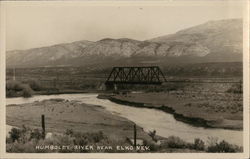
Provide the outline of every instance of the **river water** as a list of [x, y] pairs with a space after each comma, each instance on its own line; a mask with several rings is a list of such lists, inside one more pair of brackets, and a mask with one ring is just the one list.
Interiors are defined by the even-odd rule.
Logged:
[[39, 95], [28, 98], [16, 97], [18, 98], [6, 98], [6, 105], [13, 104], [17, 104], [30, 103], [36, 101], [40, 101], [46, 99], [61, 98], [67, 100], [76, 100], [87, 104], [98, 105], [102, 106], [112, 113], [128, 119], [132, 121], [141, 127], [146, 131], [156, 130], [156, 134], [164, 137], [168, 137], [172, 135], [177, 136], [186, 141], [193, 142], [195, 138], [199, 138], [206, 142], [210, 138], [216, 138], [219, 140], [223, 140], [223, 139], [232, 144], [236, 144], [242, 147], [243, 143], [243, 132], [236, 130], [216, 129], [199, 127], [195, 127], [185, 123], [175, 120], [172, 114], [167, 113], [159, 110], [153, 109], [132, 107], [114, 103], [106, 99], [98, 99], [96, 94], [84, 93], [86, 94], [71, 94], [49, 95]]

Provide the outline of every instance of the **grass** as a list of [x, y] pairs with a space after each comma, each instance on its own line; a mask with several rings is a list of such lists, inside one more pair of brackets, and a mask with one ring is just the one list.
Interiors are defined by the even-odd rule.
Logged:
[[[243, 148], [236, 145], [230, 144], [227, 142], [223, 140], [219, 142], [218, 141], [217, 139], [214, 143], [214, 141], [212, 138], [208, 138], [208, 145], [205, 145], [205, 142], [202, 140], [198, 138], [195, 139], [193, 143], [186, 142], [178, 137], [174, 136], [169, 136], [164, 142], [159, 145], [158, 149], [165, 149], [169, 148], [182, 149], [186, 149], [209, 152], [216, 153], [224, 152], [228, 153], [235, 152], [242, 152], [243, 150]], [[212, 142], [210, 141], [213, 140]]]
[[[102, 71], [96, 72], [92, 70], [92, 73], [90, 70], [86, 72], [86, 68], [80, 67], [53, 67], [51, 68], [16, 68], [16, 79], [22, 83], [26, 84], [30, 86], [32, 90], [36, 91], [40, 91], [45, 90], [45, 91], [62, 90], [68, 89], [75, 90], [96, 91], [101, 89], [102, 85], [106, 80], [111, 70]], [[134, 85], [120, 86], [118, 85], [119, 89], [128, 89], [132, 91], [136, 91], [140, 90], [150, 92], [165, 92], [172, 91], [189, 89], [194, 90], [203, 90], [212, 88], [216, 91], [224, 91], [228, 90], [230, 86], [228, 86], [221, 84], [214, 84], [202, 85], [195, 83], [180, 83], [182, 82], [174, 83], [168, 83], [168, 82], [163, 85], [159, 86]], [[170, 79], [168, 80], [179, 81], [186, 81], [193, 82], [201, 80], [216, 81], [225, 82], [232, 81], [237, 81], [243, 77], [239, 74], [240, 75], [235, 75], [235, 71], [231, 72], [231, 76], [226, 76], [222, 74], [224, 72], [220, 72], [219, 74], [221, 78], [218, 79], [217, 76], [206, 76], [207, 72], [202, 71], [205, 75], [200, 74], [195, 78], [184, 74], [182, 74], [186, 72], [193, 73], [194, 70], [190, 70], [185, 66], [186, 71], [183, 72], [181, 70], [169, 67], [166, 68], [171, 69], [173, 74], [172, 75], [170, 69], [164, 73], [168, 76], [165, 77]], [[13, 69], [6, 69], [6, 80], [9, 81], [13, 76]], [[218, 68], [224, 67], [223, 64], [218, 66]], [[233, 66], [231, 65], [225, 64], [229, 67], [230, 68]], [[178, 70], [182, 72], [176, 73], [173, 73]], [[205, 69], [207, 65], [211, 64], [204, 64]], [[213, 69], [214, 64], [210, 65]], [[237, 68], [234, 65], [233, 70]], [[232, 69], [227, 69], [230, 72]], [[241, 73], [238, 70], [236, 73]]]
[[166, 141], [164, 141], [161, 145], [162, 147], [173, 148], [187, 148], [189, 147], [188, 143], [178, 137], [174, 136], [169, 136], [171, 137], [168, 137]]
[[[14, 128], [11, 129], [9, 137], [6, 138], [6, 148], [7, 152], [24, 153], [22, 152], [31, 153], [46, 153], [50, 152], [73, 153], [71, 152], [78, 153], [101, 152], [107, 152], [111, 153], [116, 152], [141, 152], [143, 151], [129, 150], [123, 150], [123, 151], [115, 149], [116, 145], [123, 146], [132, 146], [125, 140], [117, 140], [111, 139], [101, 131], [89, 133], [74, 132], [72, 129], [67, 129], [64, 133], [60, 134], [53, 134], [44, 138], [40, 129], [32, 129], [24, 126], [20, 129]], [[143, 140], [143, 146], [149, 146], [150, 150], [149, 152], [169, 152], [176, 151], [181, 152], [177, 149], [184, 150], [188, 150], [196, 152], [210, 152], [214, 153], [219, 152], [226, 152], [230, 153], [243, 151], [242, 147], [236, 145], [230, 144], [223, 140], [219, 142], [214, 138], [208, 138], [208, 145], [205, 145], [205, 142], [200, 139], [195, 139], [193, 143], [186, 142], [180, 138], [175, 136], [170, 136], [165, 139], [159, 144], [152, 140]], [[91, 146], [95, 147], [99, 145], [112, 147], [114, 149], [109, 149], [97, 150], [96, 148], [92, 149], [75, 149], [74, 147], [75, 145], [80, 146]], [[71, 148], [62, 149], [58, 149], [57, 146], [68, 146]], [[48, 145], [53, 145], [53, 147], [41, 148], [41, 147]]]
[[[106, 80], [112, 68], [110, 67], [107, 68], [101, 67], [95, 71], [95, 67], [38, 67], [36, 68], [16, 68], [15, 73], [16, 79], [22, 83], [27, 84], [31, 87], [32, 90], [37, 91], [43, 90], [49, 92], [48, 93], [61, 91], [67, 89], [75, 90], [94, 91], [99, 90], [101, 86]], [[178, 80], [186, 80], [191, 82], [199, 80], [218, 81], [218, 76], [220, 82], [223, 81], [227, 82], [230, 81], [239, 81], [239, 79], [242, 79], [242, 63], [199, 63], [201, 64], [179, 65], [171, 65], [161, 66], [162, 70], [166, 76], [167, 79], [175, 81]], [[218, 91], [224, 91], [228, 90], [230, 86], [228, 86], [221, 84], [216, 84], [200, 85], [196, 83], [188, 85], [185, 83], [177, 82], [179, 83], [166, 83], [165, 85], [158, 87], [153, 86], [133, 85], [127, 86], [123, 89], [128, 89], [132, 91], [137, 91], [139, 90], [151, 92], [166, 92], [171, 91], [188, 89], [195, 90]], [[13, 68], [6, 68], [6, 80], [9, 81], [13, 78]], [[119, 86], [121, 89], [124, 86]], [[211, 90], [212, 87], [215, 90]], [[13, 90], [10, 94], [13, 94]]]
[[208, 145], [206, 149], [207, 152], [215, 153], [218, 152], [223, 153], [228, 152], [226, 153], [231, 152], [229, 153], [236, 152], [243, 152], [243, 147], [238, 147], [240, 146], [234, 145], [229, 143], [224, 140], [223, 140], [219, 142], [218, 141], [216, 138], [208, 138]]
[[[188, 119], [187, 122], [195, 124], [196, 123], [201, 124], [205, 127], [204, 123], [212, 127], [222, 128], [235, 129], [241, 130], [243, 127], [243, 98], [242, 94], [235, 93], [231, 93], [223, 92], [219, 93], [211, 91], [202, 92], [188, 91], [171, 91], [167, 93], [163, 92], [129, 93], [125, 95], [118, 94], [111, 97], [118, 100], [123, 101], [125, 104], [129, 102], [135, 104], [137, 103], [145, 107], [151, 107], [156, 109], [160, 109], [164, 111], [171, 109], [174, 110], [174, 114], [180, 115], [178, 119]], [[216, 121], [214, 122], [209, 122], [205, 123], [204, 121]]]
[[[20, 129], [12, 128], [10, 132], [9, 131], [10, 136], [6, 138], [6, 151], [9, 152], [21, 153], [22, 152], [30, 153], [53, 152], [71, 153], [73, 152], [77, 153], [96, 152], [118, 152], [115, 150], [101, 150], [99, 151], [95, 149], [91, 150], [83, 149], [75, 149], [74, 147], [75, 145], [80, 146], [86, 146], [109, 145], [113, 147], [117, 145], [130, 145], [124, 140], [111, 140], [101, 131], [90, 133], [73, 132], [71, 129], [67, 129], [64, 133], [60, 134], [54, 134], [51, 136], [43, 139], [41, 130], [35, 129], [31, 129], [24, 126]], [[45, 146], [48, 145], [53, 145], [54, 147], [59, 146], [69, 146], [69, 149], [51, 149], [51, 147], [47, 149], [45, 148], [38, 148], [38, 146]]]

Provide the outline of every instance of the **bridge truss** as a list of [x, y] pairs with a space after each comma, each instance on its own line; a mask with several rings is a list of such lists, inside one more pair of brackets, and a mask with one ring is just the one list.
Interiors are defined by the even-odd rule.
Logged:
[[150, 85], [148, 84], [156, 85], [160, 85], [164, 82], [166, 81], [164, 75], [158, 66], [150, 66], [146, 67], [113, 67], [113, 68], [107, 79], [105, 83], [106, 85], [123, 84], [145, 84]]

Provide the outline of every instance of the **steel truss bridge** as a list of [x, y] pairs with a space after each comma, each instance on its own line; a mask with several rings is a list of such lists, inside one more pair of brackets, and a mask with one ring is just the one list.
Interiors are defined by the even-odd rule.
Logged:
[[166, 81], [164, 75], [158, 66], [150, 66], [148, 67], [113, 67], [113, 68], [107, 79], [105, 83], [106, 86], [110, 86], [116, 84], [143, 84], [150, 85], [148, 84], [155, 85], [160, 85], [164, 82]]

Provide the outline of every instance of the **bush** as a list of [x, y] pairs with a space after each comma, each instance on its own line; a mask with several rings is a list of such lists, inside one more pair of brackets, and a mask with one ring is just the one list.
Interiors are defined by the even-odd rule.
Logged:
[[205, 145], [204, 141], [200, 140], [202, 139], [196, 138], [194, 141], [194, 143], [193, 148], [197, 150], [204, 150], [205, 149]]
[[[13, 128], [10, 133], [10, 137], [6, 139], [6, 151], [9, 152], [16, 152], [14, 153], [23, 152], [29, 153], [46, 152], [78, 152], [76, 153], [83, 152], [119, 152], [115, 149], [109, 150], [102, 150], [100, 151], [96, 150], [74, 149], [73, 146], [76, 145], [80, 146], [89, 145], [110, 145], [114, 147], [118, 145], [130, 145], [125, 140], [119, 141], [115, 140], [111, 140], [106, 136], [104, 135], [102, 131], [91, 133], [87, 133], [75, 132], [71, 129], [67, 130], [64, 134], [52, 134], [51, 138], [47, 138], [43, 139], [41, 131], [37, 129], [30, 129], [23, 126], [23, 127], [19, 129]], [[36, 146], [40, 146], [43, 147], [45, 145], [64, 146], [68, 146], [71, 148], [67, 149], [36, 149]], [[121, 152], [126, 152], [125, 150]]]
[[16, 92], [13, 90], [6, 90], [6, 97], [16, 97], [17, 96], [17, 92]]
[[33, 90], [28, 86], [30, 85], [25, 85], [22, 91], [22, 96], [26, 98], [29, 97], [31, 97], [33, 93]]
[[143, 145], [145, 146], [149, 146], [150, 148], [151, 153], [152, 152], [159, 151], [161, 147], [158, 145], [157, 145], [154, 143], [147, 140], [143, 140]]
[[78, 132], [73, 134], [73, 138], [74, 137], [76, 138], [75, 143], [80, 145], [83, 144], [81, 145], [86, 145], [88, 143], [96, 143], [101, 141], [102, 140], [107, 138], [103, 133], [102, 131], [98, 131], [100, 132], [88, 133], [80, 133]]
[[243, 93], [243, 91], [242, 84], [240, 83], [236, 83], [238, 84], [234, 84], [225, 92], [230, 93]]
[[152, 131], [153, 132], [149, 131], [148, 135], [152, 138], [153, 141], [157, 142], [158, 140], [156, 138], [156, 130]]
[[208, 146], [207, 151], [208, 152], [238, 152], [242, 151], [242, 148], [241, 148], [236, 145], [229, 144], [229, 143], [223, 140], [221, 142], [217, 143], [214, 145], [212, 145]]
[[74, 133], [72, 129], [67, 129], [65, 133], [66, 135], [73, 136]]
[[42, 132], [37, 129], [34, 129], [32, 132], [31, 130], [30, 139], [34, 139], [39, 140], [43, 138], [43, 136]]
[[[25, 145], [27, 144], [21, 144], [17, 142], [15, 142], [11, 144], [7, 144], [6, 147], [6, 151], [9, 152], [17, 153], [26, 152], [31, 152], [26, 150], [26, 146]], [[33, 146], [29, 147], [32, 148], [32, 147]]]
[[78, 145], [84, 146], [85, 145], [93, 145], [102, 142], [108, 144], [110, 140], [102, 133], [104, 132], [86, 133], [75, 133], [71, 130], [67, 130], [65, 134], [61, 134], [59, 135], [53, 134], [51, 138], [45, 139], [41, 138], [43, 137], [41, 132], [37, 129], [32, 130], [28, 128], [24, 127], [20, 129], [14, 128], [13, 128], [10, 133], [10, 137], [6, 139], [6, 148], [7, 152], [88, 152], [88, 150], [60, 149], [49, 150], [47, 149], [36, 149], [37, 144], [38, 145], [67, 145], [71, 146]]
[[42, 87], [40, 83], [36, 80], [28, 80], [27, 83], [30, 87], [32, 90], [37, 91], [41, 91], [42, 89]]
[[9, 90], [18, 91], [22, 91], [23, 89], [23, 83], [22, 85], [19, 81], [15, 81], [11, 80], [9, 81], [7, 81], [6, 84], [6, 90], [8, 91]]
[[32, 139], [31, 133], [32, 135], [31, 131], [32, 132], [30, 128], [28, 128], [23, 125], [21, 129], [17, 128], [12, 128], [10, 132], [8, 133], [10, 134], [9, 138], [7, 138], [8, 143], [13, 142], [19, 142], [26, 143], [24, 142], [28, 141]]
[[107, 137], [105, 136], [104, 135], [102, 131], [100, 131], [96, 133], [92, 133], [92, 135], [90, 135], [95, 143], [98, 142], [99, 142]]
[[[64, 134], [54, 134], [49, 138], [43, 139], [41, 131], [37, 129], [32, 129], [24, 127], [20, 129], [12, 128], [10, 132], [10, 136], [6, 140], [6, 148], [7, 152], [16, 152], [14, 153], [23, 152], [28, 152], [26, 153], [35, 152], [78, 152], [76, 153], [83, 152], [118, 152], [116, 149], [110, 150], [104, 150], [98, 151], [96, 150], [92, 151], [81, 149], [56, 149], [52, 150], [48, 149], [36, 149], [36, 146], [51, 145], [59, 146], [61, 145], [65, 145], [73, 147], [75, 145], [81, 146], [88, 145], [110, 145], [114, 147], [118, 145], [125, 146], [132, 146], [127, 142], [122, 140], [118, 141], [113, 139], [114, 140], [110, 140], [107, 136], [104, 135], [102, 131], [91, 133], [85, 133], [75, 132], [71, 129], [67, 130]], [[195, 139], [193, 143], [189, 143], [184, 141], [178, 137], [170, 136], [164, 142], [159, 145], [151, 140], [143, 140], [143, 145], [150, 147], [150, 152], [160, 152], [177, 148], [186, 149], [206, 150], [208, 152], [242, 152], [242, 147], [238, 147], [237, 145], [233, 145], [228, 143], [224, 140], [218, 143], [218, 140], [215, 138], [209, 138], [208, 142], [208, 146], [206, 149], [204, 142], [200, 139]], [[119, 152], [132, 152], [124, 150]]]
[[12, 128], [10, 132], [9, 131], [10, 137], [10, 138], [12, 141], [13, 142], [17, 141], [21, 136], [22, 131], [21, 130], [16, 128]]
[[162, 145], [163, 147], [174, 148], [186, 148], [188, 147], [187, 143], [178, 137], [174, 136], [169, 136], [171, 137], [168, 137], [164, 143]]
[[33, 92], [33, 91], [28, 84], [23, 84], [18, 81], [7, 81], [6, 86], [6, 96], [9, 97], [21, 96], [26, 97], [31, 97]]

